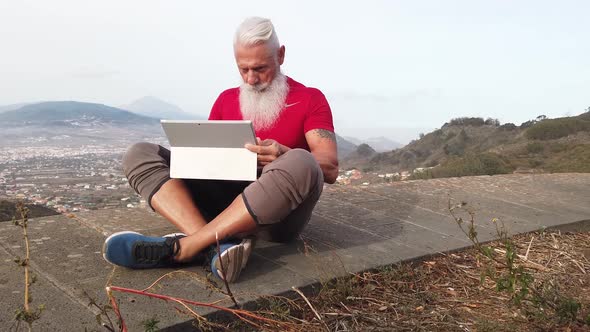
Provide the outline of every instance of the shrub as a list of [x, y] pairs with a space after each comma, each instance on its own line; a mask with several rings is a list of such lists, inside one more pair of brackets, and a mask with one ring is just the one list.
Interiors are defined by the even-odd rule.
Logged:
[[477, 117], [461, 117], [459, 118], [455, 118], [451, 120], [449, 124], [451, 125], [462, 126], [482, 126], [486, 124], [483, 118]]
[[438, 167], [432, 169], [432, 177], [436, 178], [443, 177], [456, 177], [465, 176], [484, 175], [505, 174], [511, 172], [512, 166], [500, 156], [494, 153], [482, 153], [478, 154], [469, 154], [463, 157], [455, 157], [449, 159]]
[[505, 123], [499, 127], [499, 129], [504, 130], [510, 131], [515, 130], [518, 128], [515, 124], [511, 123]]
[[524, 129], [529, 128], [536, 124], [538, 122], [535, 120], [530, 120], [525, 122], [524, 122], [520, 125], [520, 129]]
[[451, 139], [457, 135], [456, 132], [455, 132], [452, 131], [448, 132], [444, 138], [444, 141], [447, 141]]
[[485, 125], [499, 126], [500, 126], [500, 121], [498, 119], [488, 118], [485, 121]]
[[544, 150], [544, 146], [542, 143], [538, 142], [531, 142], [533, 143], [529, 143], [526, 147], [527, 152], [530, 153], [534, 154], [542, 152]]
[[357, 152], [359, 156], [365, 157], [369, 157], [375, 154], [376, 152], [372, 147], [365, 143], [363, 143], [357, 147], [356, 152]]
[[541, 122], [538, 122], [528, 129], [525, 133], [526, 137], [530, 139], [535, 139], [544, 140], [555, 139], [571, 135], [581, 131], [590, 131], [590, 121], [587, 121], [574, 118], [561, 118], [557, 119], [545, 120]]
[[590, 172], [590, 144], [580, 144], [568, 150], [559, 156], [560, 157], [547, 165], [546, 169], [552, 172]]
[[452, 156], [463, 156], [467, 147], [467, 143], [470, 139], [464, 129], [462, 129], [455, 140], [443, 146], [443, 150], [447, 155]]

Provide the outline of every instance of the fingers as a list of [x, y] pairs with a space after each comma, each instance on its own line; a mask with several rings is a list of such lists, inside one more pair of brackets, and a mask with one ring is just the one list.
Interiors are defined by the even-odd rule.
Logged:
[[260, 153], [260, 150], [261, 146], [259, 145], [247, 144], [246, 143], [245, 148], [252, 152], [259, 153]]
[[276, 155], [268, 154], [259, 154], [257, 159], [259, 163], [264, 162], [269, 163], [277, 159]]
[[264, 166], [276, 160], [280, 153], [280, 147], [278, 143], [274, 140], [270, 139], [262, 140], [257, 136], [257, 145], [250, 144], [246, 144], [245, 148], [252, 152], [257, 153], [257, 158], [259, 166]]
[[259, 142], [259, 145], [267, 146], [272, 145], [275, 141], [271, 139], [266, 139], [264, 140]]

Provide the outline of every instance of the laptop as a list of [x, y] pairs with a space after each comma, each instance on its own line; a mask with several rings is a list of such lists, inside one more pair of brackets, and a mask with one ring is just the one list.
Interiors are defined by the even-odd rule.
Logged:
[[161, 124], [171, 146], [170, 174], [171, 178], [195, 179], [255, 181], [257, 174], [257, 154], [248, 150], [243, 146], [247, 143], [256, 144], [255, 133], [251, 121], [203, 120], [161, 120]]

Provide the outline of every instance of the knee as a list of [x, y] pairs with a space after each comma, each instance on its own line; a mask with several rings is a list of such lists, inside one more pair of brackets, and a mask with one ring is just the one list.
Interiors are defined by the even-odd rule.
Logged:
[[323, 187], [323, 173], [318, 163], [311, 153], [303, 149], [292, 149], [282, 156], [283, 160], [278, 167], [286, 171], [287, 171], [296, 183], [308, 183], [310, 187], [313, 191], [321, 190]]
[[134, 144], [129, 147], [123, 156], [122, 161], [122, 166], [124, 174], [128, 177], [130, 172], [140, 160], [144, 159], [143, 157], [153, 151], [158, 151], [158, 145], [146, 142], [140, 142]]

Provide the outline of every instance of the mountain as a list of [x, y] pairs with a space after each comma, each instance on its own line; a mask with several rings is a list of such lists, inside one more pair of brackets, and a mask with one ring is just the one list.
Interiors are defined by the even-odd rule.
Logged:
[[382, 136], [380, 137], [375, 137], [364, 139], [363, 140], [348, 136], [345, 137], [345, 139], [354, 144], [358, 146], [362, 144], [367, 144], [377, 152], [384, 152], [393, 150], [399, 148], [404, 145]]
[[16, 104], [6, 105], [0, 106], [0, 113], [8, 111], [10, 111], [18, 109], [28, 104], [29, 103], [18, 103]]
[[363, 143], [370, 145], [375, 151], [380, 152], [390, 151], [399, 148], [403, 146], [403, 145], [397, 142], [391, 140], [385, 137], [372, 137], [374, 138], [369, 138], [365, 140], [363, 140]]
[[160, 122], [156, 119], [139, 115], [120, 109], [101, 104], [70, 101], [53, 101], [26, 105], [14, 110], [0, 113], [0, 126], [6, 127], [23, 126], [40, 126], [49, 127], [54, 126], [77, 127], [89, 127], [107, 125], [119, 126], [138, 125], [156, 125]]
[[356, 150], [357, 146], [357, 145], [352, 143], [348, 140], [337, 134], [336, 133], [336, 138], [338, 151], [338, 155], [339, 159], [344, 159], [347, 155]]
[[500, 125], [499, 120], [476, 118], [456, 118], [445, 124], [439, 129], [433, 131], [397, 150], [377, 154], [364, 158], [354, 158], [355, 165], [346, 165], [369, 171], [392, 172], [419, 170], [414, 177], [419, 178], [493, 174], [515, 172], [590, 172], [590, 111], [578, 116], [550, 119], [543, 116], [523, 123], [519, 126], [511, 123]]
[[348, 141], [358, 146], [358, 145], [363, 144], [363, 141], [357, 138], [349, 136], [344, 136], [343, 138]]
[[375, 156], [377, 153], [371, 146], [365, 143], [362, 143], [356, 147], [356, 149], [345, 156], [340, 161], [340, 167], [343, 169], [355, 168], [356, 164], [363, 163], [363, 161], [368, 160]]
[[179, 107], [172, 104], [151, 96], [145, 96], [135, 101], [128, 105], [123, 106], [120, 108], [130, 111], [134, 113], [159, 119], [187, 120], [194, 119], [206, 119], [206, 117], [187, 113]]
[[101, 104], [77, 102], [73, 101], [54, 101], [26, 105], [14, 110], [0, 113], [0, 140], [3, 146], [24, 147], [44, 146], [77, 147], [84, 145], [92, 145], [127, 146], [131, 143], [141, 141], [164, 142], [162, 129], [158, 119], [143, 116], [120, 109]]

